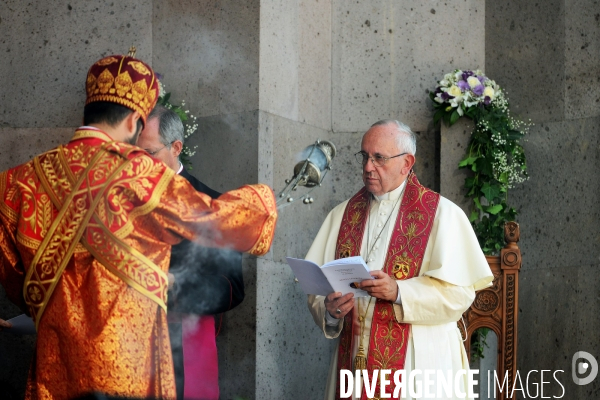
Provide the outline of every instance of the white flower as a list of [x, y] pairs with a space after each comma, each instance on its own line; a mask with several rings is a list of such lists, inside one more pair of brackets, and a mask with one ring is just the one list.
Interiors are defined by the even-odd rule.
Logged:
[[467, 108], [477, 105], [479, 102], [479, 101], [475, 99], [471, 99], [469, 100], [465, 100], [464, 103]]
[[456, 97], [461, 95], [461, 91], [459, 87], [455, 85], [453, 85], [448, 89], [447, 93], [452, 96]]
[[495, 96], [495, 93], [493, 88], [491, 87], [487, 87], [484, 89], [483, 96], [484, 96], [488, 97], [493, 100]]
[[467, 82], [471, 88], [474, 88], [480, 85], [481, 85], [481, 83], [478, 78], [477, 78], [474, 76], [470, 76], [469, 78], [468, 76]]
[[[449, 102], [451, 106], [452, 107], [460, 109], [460, 105], [463, 101], [463, 96], [458, 96], [449, 100]], [[458, 110], [460, 115], [462, 116], [461, 110]]]

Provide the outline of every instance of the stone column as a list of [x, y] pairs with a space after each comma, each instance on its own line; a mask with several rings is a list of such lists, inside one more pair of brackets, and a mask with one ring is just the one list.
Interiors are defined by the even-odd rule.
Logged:
[[460, 119], [453, 126], [448, 127], [442, 122], [441, 127], [440, 142], [440, 193], [445, 197], [459, 205], [468, 216], [470, 212], [470, 200], [465, 197], [466, 193], [464, 186], [465, 180], [469, 175], [468, 169], [458, 169], [458, 165], [461, 160], [465, 158], [473, 127], [473, 122], [465, 117]]
[[[199, 146], [193, 161], [193, 174], [215, 189], [225, 191], [246, 183], [264, 182], [278, 190], [284, 187], [286, 178], [290, 178], [299, 152], [317, 139], [329, 139], [331, 135], [331, 1], [296, 0], [208, 1], [193, 3], [170, 0], [154, 3], [154, 68], [164, 74], [164, 82], [176, 102], [185, 99], [192, 113], [199, 116], [199, 132], [189, 142]], [[324, 387], [333, 341], [326, 341], [316, 328], [306, 308], [306, 299], [285, 261], [286, 256], [303, 257], [330, 205], [332, 174], [328, 178], [328, 186], [315, 192], [315, 203], [311, 205], [295, 204], [281, 210], [274, 244], [270, 253], [261, 258], [245, 257], [244, 272], [246, 298], [241, 306], [224, 315], [218, 340], [221, 397], [229, 399], [239, 396], [245, 399], [262, 398], [319, 398]]]

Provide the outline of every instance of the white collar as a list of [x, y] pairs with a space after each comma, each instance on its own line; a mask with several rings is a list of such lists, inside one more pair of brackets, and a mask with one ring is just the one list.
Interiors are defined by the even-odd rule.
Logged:
[[407, 180], [405, 179], [401, 185], [395, 189], [380, 196], [373, 195], [374, 199], [378, 202], [384, 201], [385, 200], [389, 200], [393, 201], [397, 200], [401, 196], [402, 192]]
[[92, 126], [81, 126], [77, 129], [80, 130], [84, 130], [82, 129], [89, 130], [101, 131], [100, 129]]
[[179, 162], [180, 166], [177, 172], [177, 174], [180, 174], [183, 170], [183, 166], [181, 162]]

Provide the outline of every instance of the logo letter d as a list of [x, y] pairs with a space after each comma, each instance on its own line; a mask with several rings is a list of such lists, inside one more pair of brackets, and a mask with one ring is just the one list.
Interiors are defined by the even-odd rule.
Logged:
[[[575, 384], [580, 385], [586, 385], [593, 381], [598, 374], [598, 365], [597, 361], [590, 353], [583, 351], [578, 351], [573, 355], [572, 362], [572, 377]], [[591, 366], [590, 374], [584, 378], [579, 378], [577, 374], [583, 374]], [[577, 360], [584, 359], [587, 361], [585, 363], [579, 362], [579, 365], [577, 365]]]

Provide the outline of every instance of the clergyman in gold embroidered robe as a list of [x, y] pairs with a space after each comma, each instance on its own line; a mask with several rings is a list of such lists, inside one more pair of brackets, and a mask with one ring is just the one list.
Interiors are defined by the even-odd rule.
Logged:
[[[0, 174], [0, 281], [11, 300], [36, 318], [38, 334], [34, 358], [28, 381], [26, 399], [71, 399], [93, 391], [136, 398], [176, 398], [166, 315], [161, 303], [166, 295], [166, 274], [169, 264], [171, 246], [185, 239], [195, 240], [204, 245], [221, 245], [259, 255], [269, 251], [277, 215], [272, 190], [264, 185], [250, 185], [224, 194], [215, 200], [197, 191], [185, 180], [135, 146], [111, 141], [110, 137], [98, 129], [83, 127], [70, 142], [27, 163]], [[60, 253], [61, 239], [70, 236], [78, 222], [68, 220], [68, 213], [61, 217], [57, 204], [67, 201], [73, 188], [79, 188], [80, 196], [69, 212], [87, 211], [94, 203], [95, 209], [72, 253]], [[46, 242], [48, 232], [54, 232], [46, 253], [52, 258], [35, 260], [38, 248]], [[95, 169], [89, 172], [86, 167], [99, 152], [103, 152]], [[53, 260], [59, 260], [65, 256], [66, 264], [61, 274]], [[43, 297], [49, 289], [53, 294], [48, 298]], [[32, 272], [32, 260], [38, 267]]]

